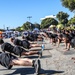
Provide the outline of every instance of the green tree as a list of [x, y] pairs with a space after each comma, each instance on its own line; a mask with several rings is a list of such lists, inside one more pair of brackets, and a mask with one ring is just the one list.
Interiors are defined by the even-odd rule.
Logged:
[[61, 0], [63, 6], [69, 9], [70, 11], [74, 11], [75, 9], [75, 0]]
[[15, 31], [14, 27], [13, 29], [9, 29], [12, 31]]
[[31, 29], [30, 28], [30, 22], [27, 21], [27, 22], [22, 25], [22, 26], [24, 29], [25, 30]]
[[74, 24], [75, 24], [75, 17], [74, 17], [70, 19], [68, 23], [69, 25]]
[[31, 23], [30, 26], [31, 26], [30, 28], [32, 31], [35, 27], [35, 25]]
[[4, 29], [0, 29], [0, 31], [6, 31]]
[[34, 27], [40, 29], [40, 24], [36, 23], [34, 23]]
[[21, 32], [21, 27], [18, 27], [14, 30]]
[[63, 24], [67, 24], [68, 23], [68, 19], [69, 15], [66, 13], [62, 11], [58, 12], [58, 14], [56, 16], [60, 23]]
[[49, 27], [51, 25], [57, 25], [58, 23], [58, 21], [56, 19], [52, 18], [47, 18], [43, 20], [42, 21], [40, 27], [43, 28]]

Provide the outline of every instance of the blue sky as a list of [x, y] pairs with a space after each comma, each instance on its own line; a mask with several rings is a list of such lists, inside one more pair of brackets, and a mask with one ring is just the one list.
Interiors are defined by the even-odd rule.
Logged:
[[3, 28], [9, 27], [11, 30], [11, 28], [15, 28], [19, 26], [22, 26], [24, 22], [25, 23], [27, 21], [29, 21], [29, 19], [26, 17], [31, 16], [33, 17], [30, 19], [31, 22], [33, 23], [37, 22], [35, 23], [39, 23], [42, 21], [39, 19], [49, 15], [55, 15], [60, 11], [62, 11], [67, 13], [71, 16], [68, 17], [70, 18], [74, 16], [74, 13], [69, 11], [69, 10], [61, 5], [61, 1], [59, 0], [0, 0], [0, 28], [5, 29]]

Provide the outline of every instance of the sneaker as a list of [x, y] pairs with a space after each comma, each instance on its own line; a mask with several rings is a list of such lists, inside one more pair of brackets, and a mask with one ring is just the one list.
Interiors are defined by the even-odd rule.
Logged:
[[13, 65], [9, 65], [8, 68], [9, 69], [11, 69]]
[[42, 56], [42, 51], [39, 51], [38, 54], [41, 59]]
[[36, 60], [34, 64], [35, 71], [36, 75], [38, 75], [41, 68], [40, 61], [41, 60]]

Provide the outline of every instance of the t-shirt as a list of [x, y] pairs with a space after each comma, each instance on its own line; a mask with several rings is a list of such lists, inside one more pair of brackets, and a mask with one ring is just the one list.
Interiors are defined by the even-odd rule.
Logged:
[[30, 43], [26, 40], [23, 40], [22, 42], [22, 46], [27, 49], [31, 48], [30, 47]]
[[14, 46], [13, 51], [14, 54], [17, 55], [21, 56], [22, 52], [27, 52], [27, 51], [19, 46]]
[[21, 46], [27, 49], [31, 48], [30, 47], [30, 43], [26, 40], [23, 40], [15, 39], [14, 42], [15, 45]]
[[9, 43], [5, 42], [7, 43], [3, 43], [1, 46], [2, 51], [7, 51], [12, 53], [13, 51], [14, 46], [13, 46]]
[[15, 39], [14, 42], [15, 45], [22, 46], [22, 41], [18, 39]]
[[20, 55], [20, 57], [22, 52], [26, 52], [26, 50], [25, 50], [19, 46], [13, 46], [9, 43], [3, 43], [1, 46], [2, 51], [6, 51], [12, 53], [14, 53], [16, 55]]

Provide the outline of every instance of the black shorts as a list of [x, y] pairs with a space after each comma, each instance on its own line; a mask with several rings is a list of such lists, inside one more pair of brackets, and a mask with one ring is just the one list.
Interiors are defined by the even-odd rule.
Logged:
[[22, 46], [27, 49], [30, 49], [30, 43], [28, 41], [24, 40], [23, 42], [22, 40]]
[[73, 49], [75, 46], [75, 39], [74, 37], [71, 41], [71, 45]]
[[8, 69], [10, 69], [14, 66], [12, 65], [10, 65], [12, 61], [12, 60], [17, 59], [19, 58], [15, 57], [17, 56], [11, 55], [11, 58], [8, 60], [10, 60], [8, 65]]
[[13, 59], [17, 59], [17, 57], [8, 53], [1, 53], [0, 56], [0, 64], [8, 69], [11, 69], [13, 65], [10, 65]]
[[15, 46], [13, 50], [13, 53], [16, 55], [20, 55], [24, 52], [28, 52], [28, 51], [24, 49], [19, 46]]

